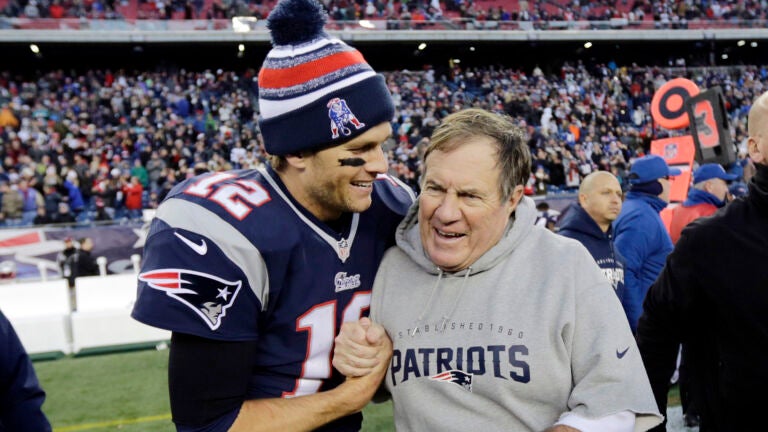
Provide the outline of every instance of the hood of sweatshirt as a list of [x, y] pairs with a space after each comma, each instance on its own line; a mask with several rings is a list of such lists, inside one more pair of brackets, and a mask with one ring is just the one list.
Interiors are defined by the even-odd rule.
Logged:
[[419, 204], [417, 200], [399, 226], [396, 235], [396, 240], [398, 247], [426, 272], [436, 276], [434, 283], [431, 288], [430, 294], [416, 321], [414, 332], [421, 325], [432, 307], [436, 294], [440, 292], [441, 282], [446, 278], [454, 278], [458, 277], [462, 279], [460, 292], [454, 296], [451, 307], [445, 310], [440, 311], [441, 319], [440, 329], [444, 327], [453, 314], [467, 286], [470, 276], [478, 275], [492, 268], [507, 257], [522, 242], [535, 226], [535, 221], [537, 213], [534, 202], [530, 197], [523, 197], [508, 221], [507, 226], [501, 239], [477, 260], [464, 269], [451, 273], [446, 273], [431, 261], [423, 247], [420, 236], [418, 221]]
[[565, 231], [571, 231], [581, 233], [584, 235], [592, 237], [596, 239], [604, 239], [609, 236], [612, 230], [612, 226], [609, 226], [608, 233], [603, 232], [597, 224], [581, 206], [577, 204], [572, 204], [565, 213], [560, 223], [558, 232], [562, 234]]
[[[491, 268], [513, 251], [517, 245], [521, 243], [534, 226], [537, 212], [534, 201], [530, 198], [524, 196], [510, 218], [505, 231], [499, 242], [486, 252], [468, 268], [454, 273], [463, 277], [468, 270], [473, 274], [481, 273]], [[418, 223], [419, 204], [417, 200], [399, 226], [396, 235], [397, 245], [415, 262], [426, 271], [431, 274], [441, 274], [442, 272], [435, 264], [431, 262], [424, 249], [421, 241]]]

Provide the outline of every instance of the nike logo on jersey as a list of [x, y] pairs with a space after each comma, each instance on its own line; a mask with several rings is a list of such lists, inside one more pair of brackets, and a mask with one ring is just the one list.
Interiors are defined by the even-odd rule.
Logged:
[[207, 245], [204, 239], [201, 239], [201, 243], [198, 244], [185, 237], [176, 231], [174, 234], [196, 253], [200, 255], [205, 255], [207, 252]]
[[616, 355], [618, 359], [622, 359], [628, 351], [629, 349], [629, 347], [628, 347], [622, 351], [619, 351], [617, 348]]

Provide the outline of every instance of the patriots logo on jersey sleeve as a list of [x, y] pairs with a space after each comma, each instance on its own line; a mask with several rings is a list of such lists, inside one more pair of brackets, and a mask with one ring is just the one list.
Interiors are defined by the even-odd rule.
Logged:
[[212, 330], [216, 330], [220, 326], [228, 308], [232, 305], [242, 285], [241, 281], [228, 281], [209, 274], [190, 270], [178, 269], [157, 269], [140, 274], [138, 279], [154, 289], [166, 292], [168, 296], [179, 301], [194, 311]]
[[460, 386], [466, 390], [470, 392], [472, 391], [472, 381], [473, 375], [463, 372], [464, 371], [454, 369], [437, 374], [430, 377], [431, 380], [447, 382], [453, 383]]

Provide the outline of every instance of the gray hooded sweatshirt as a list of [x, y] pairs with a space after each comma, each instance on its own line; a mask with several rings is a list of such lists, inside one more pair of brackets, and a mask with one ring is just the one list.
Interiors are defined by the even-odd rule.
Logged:
[[647, 430], [661, 421], [639, 352], [618, 298], [586, 249], [578, 242], [534, 225], [536, 212], [533, 200], [523, 197], [501, 240], [468, 268], [454, 273], [443, 272], [429, 260], [421, 244], [417, 221], [418, 203], [414, 204], [397, 230], [397, 246], [386, 252], [373, 287], [371, 317], [384, 326], [394, 343], [394, 354], [384, 383], [393, 397], [395, 424], [398, 431], [541, 431], [557, 422], [562, 414], [570, 412], [591, 420], [629, 410], [637, 415], [635, 431]]

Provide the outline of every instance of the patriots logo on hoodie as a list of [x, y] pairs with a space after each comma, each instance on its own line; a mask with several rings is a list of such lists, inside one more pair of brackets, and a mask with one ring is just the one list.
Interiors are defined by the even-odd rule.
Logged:
[[453, 383], [460, 386], [466, 390], [470, 392], [472, 391], [472, 381], [473, 375], [469, 374], [457, 369], [454, 369], [437, 374], [430, 377], [431, 380], [447, 382]]
[[154, 289], [166, 292], [168, 296], [182, 303], [194, 311], [208, 325], [211, 330], [216, 330], [220, 326], [227, 309], [232, 305], [242, 285], [242, 281], [228, 281], [206, 273], [183, 269], [158, 269], [139, 274], [138, 279]]

